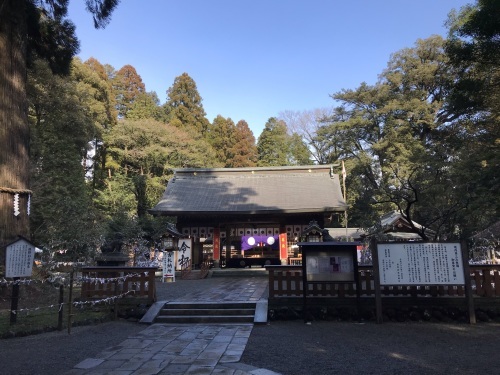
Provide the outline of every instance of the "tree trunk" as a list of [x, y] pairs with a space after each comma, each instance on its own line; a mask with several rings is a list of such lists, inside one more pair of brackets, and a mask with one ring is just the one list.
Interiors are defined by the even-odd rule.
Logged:
[[[27, 212], [29, 181], [29, 127], [27, 113], [28, 105], [26, 91], [27, 70], [26, 65], [26, 45], [27, 41], [26, 10], [26, 0], [0, 0], [0, 248], [13, 241], [20, 235], [29, 239], [29, 220]], [[19, 194], [19, 215], [14, 216], [14, 195], [17, 191]]]

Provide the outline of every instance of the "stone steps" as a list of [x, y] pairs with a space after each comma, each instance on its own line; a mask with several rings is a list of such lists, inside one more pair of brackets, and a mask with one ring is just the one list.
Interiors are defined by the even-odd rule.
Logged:
[[205, 324], [216, 323], [253, 323], [255, 318], [256, 302], [220, 302], [216, 303], [212, 302], [166, 302], [158, 313], [154, 321], [156, 323], [201, 323]]

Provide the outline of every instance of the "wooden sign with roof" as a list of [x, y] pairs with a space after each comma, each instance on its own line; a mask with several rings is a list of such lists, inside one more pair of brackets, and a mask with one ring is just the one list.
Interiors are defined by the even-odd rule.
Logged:
[[291, 246], [299, 240], [300, 234], [313, 220], [321, 227], [330, 226], [335, 213], [347, 211], [347, 206], [341, 192], [339, 176], [333, 172], [334, 165], [314, 166], [196, 169], [176, 169], [162, 197], [156, 206], [149, 211], [153, 214], [176, 217], [176, 226], [183, 235], [194, 238], [193, 263], [200, 263], [207, 257], [212, 257], [215, 264], [237, 267], [272, 264], [286, 264]]

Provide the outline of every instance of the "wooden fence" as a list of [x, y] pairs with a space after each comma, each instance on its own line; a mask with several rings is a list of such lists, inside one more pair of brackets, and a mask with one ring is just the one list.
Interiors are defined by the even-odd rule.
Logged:
[[[308, 283], [308, 297], [375, 297], [373, 269], [371, 266], [359, 266], [358, 271], [358, 283]], [[266, 266], [269, 276], [269, 298], [292, 297], [298, 297], [303, 295], [303, 285], [302, 266]], [[463, 285], [404, 285], [400, 286], [381, 286], [381, 296], [422, 297], [465, 297], [465, 289]], [[500, 265], [471, 265], [470, 269], [473, 297], [500, 297]]]
[[151, 303], [156, 300], [155, 273], [158, 267], [84, 267], [80, 269], [82, 282], [81, 289], [81, 297], [84, 299], [95, 298], [100, 299], [110, 297], [118, 296], [140, 298], [144, 298]]

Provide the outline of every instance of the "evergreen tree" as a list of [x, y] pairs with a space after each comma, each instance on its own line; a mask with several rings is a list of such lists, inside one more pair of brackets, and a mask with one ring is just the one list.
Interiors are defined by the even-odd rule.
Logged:
[[246, 121], [241, 120], [236, 124], [235, 135], [235, 142], [231, 152], [233, 158], [226, 166], [235, 168], [246, 167], [253, 167], [257, 165], [258, 156], [256, 142], [255, 138]]
[[128, 112], [133, 106], [140, 95], [145, 93], [145, 86], [142, 79], [133, 66], [129, 65], [125, 65], [118, 71], [113, 79], [113, 87], [116, 98], [117, 108], [118, 114], [120, 118], [126, 118]]
[[500, 190], [500, 179], [498, 171], [500, 163], [500, 129], [498, 125], [500, 117], [500, 2], [491, 0], [479, 0], [473, 5], [466, 6], [457, 14], [452, 14], [448, 22], [449, 36], [446, 46], [446, 51], [454, 67], [458, 69], [459, 75], [447, 100], [446, 110], [455, 120], [453, 129], [458, 131], [449, 132], [450, 151], [455, 155], [453, 172], [456, 180], [467, 181], [467, 184], [457, 184], [456, 193], [468, 199], [468, 207], [461, 217], [463, 236], [484, 228], [498, 220], [500, 205], [500, 198], [497, 192]]
[[103, 134], [116, 125], [117, 117], [111, 85], [104, 71], [104, 67], [95, 59], [82, 63], [77, 57], [72, 62], [71, 77], [77, 85], [78, 95], [82, 104], [86, 109], [93, 120], [93, 135], [85, 158], [87, 171], [85, 176], [92, 181], [92, 190], [101, 187], [105, 176], [105, 149], [103, 141]]
[[107, 188], [102, 190], [97, 200], [100, 209], [107, 211], [111, 214], [125, 210], [130, 215], [144, 216], [147, 208], [154, 206], [163, 192], [165, 184], [174, 168], [218, 167], [222, 165], [216, 162], [216, 157], [211, 146], [203, 139], [194, 139], [191, 134], [174, 126], [158, 122], [152, 119], [146, 119], [138, 121], [123, 120], [105, 136], [105, 142], [107, 146], [107, 158], [106, 165], [109, 170], [106, 182]]
[[169, 121], [177, 126], [192, 129], [203, 136], [208, 132], [209, 122], [206, 118], [206, 114], [202, 104], [202, 99], [197, 89], [196, 83], [186, 72], [180, 76], [176, 77], [172, 86], [167, 91], [167, 101], [164, 106]]
[[[67, 73], [72, 57], [78, 49], [78, 42], [74, 34], [74, 25], [66, 19], [68, 0], [62, 0], [19, 0], [1, 2], [0, 22], [0, 76], [9, 78], [0, 80], [0, 144], [4, 145], [0, 149], [0, 187], [4, 188], [0, 192], [0, 246], [14, 240], [18, 234], [30, 238], [29, 221], [24, 211], [19, 218], [11, 214], [12, 194], [5, 188], [24, 191], [30, 187], [29, 176], [29, 128], [27, 111], [28, 107], [26, 88], [27, 66], [30, 61], [34, 61], [36, 56], [46, 59], [54, 72]], [[103, 27], [109, 19], [112, 11], [117, 4], [118, 0], [87, 1], [88, 9], [94, 16], [95, 27]], [[27, 204], [27, 195], [23, 193], [20, 203], [24, 208]]]
[[312, 164], [311, 157], [311, 153], [309, 149], [300, 135], [294, 132], [290, 137], [290, 142], [289, 165], [308, 165]]
[[161, 109], [159, 100], [156, 92], [147, 92], [145, 93], [140, 93], [135, 99], [132, 105], [127, 113], [127, 118], [131, 120], [150, 119], [154, 119], [161, 122], [163, 115]]
[[[330, 124], [321, 132], [322, 138], [335, 140], [338, 155], [351, 159], [351, 168], [364, 183], [356, 185], [361, 189], [350, 197], [373, 199], [379, 204], [375, 207], [371, 201], [360, 204], [359, 208], [371, 207], [378, 214], [363, 213], [369, 216], [378, 216], [392, 209], [398, 209], [410, 222], [414, 219], [425, 226], [432, 226], [439, 233], [450, 233], [455, 215], [463, 208], [465, 203], [446, 193], [449, 165], [452, 155], [447, 154], [443, 145], [445, 131], [447, 127], [447, 116], [443, 108], [444, 100], [455, 78], [455, 72], [449, 65], [443, 50], [444, 41], [439, 36], [417, 41], [414, 48], [405, 49], [393, 55], [379, 82], [374, 87], [363, 84], [355, 90], [344, 90], [333, 97], [344, 104], [335, 111]], [[425, 237], [424, 230], [413, 229]], [[352, 186], [348, 186], [348, 190], [353, 191]]]
[[85, 169], [82, 163], [86, 155], [89, 140], [92, 139], [94, 127], [92, 115], [81, 104], [78, 85], [71, 77], [62, 78], [54, 76], [45, 62], [37, 61], [30, 73], [29, 84], [30, 122], [32, 127], [31, 156], [32, 187], [33, 192], [31, 221], [34, 241], [50, 250], [66, 249], [73, 257], [90, 256], [98, 240], [98, 231], [94, 224], [95, 219], [85, 178]]
[[[289, 111], [281, 112], [279, 118], [286, 122], [288, 129], [299, 136], [306, 144], [310, 154], [307, 158], [308, 160], [312, 156], [317, 164], [322, 164], [333, 163], [338, 159], [338, 155], [336, 155], [334, 146], [330, 149], [331, 145], [335, 145], [335, 142], [330, 139], [326, 139], [318, 136], [324, 121], [331, 116], [331, 110], [327, 109], [314, 109], [316, 110], [299, 112]], [[311, 164], [311, 161], [306, 162]]]
[[226, 167], [230, 166], [234, 157], [233, 153], [236, 140], [235, 138], [236, 132], [235, 124], [230, 118], [226, 119], [220, 115], [218, 115], [210, 126], [207, 134], [207, 138], [212, 146], [215, 152], [218, 163], [219, 162]]
[[287, 126], [285, 122], [274, 117], [269, 119], [263, 131], [259, 137], [257, 145], [258, 155], [258, 166], [277, 166], [304, 165], [310, 164], [310, 152], [300, 135], [294, 133], [289, 136]]
[[288, 166], [289, 144], [289, 140], [287, 132], [287, 127], [284, 121], [277, 120], [276, 118], [272, 117], [267, 122], [264, 129], [258, 139], [257, 145], [258, 155], [258, 166]]

